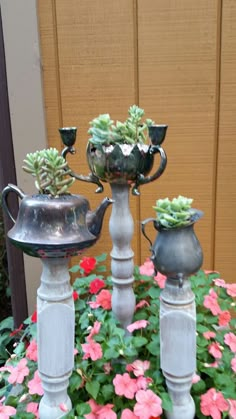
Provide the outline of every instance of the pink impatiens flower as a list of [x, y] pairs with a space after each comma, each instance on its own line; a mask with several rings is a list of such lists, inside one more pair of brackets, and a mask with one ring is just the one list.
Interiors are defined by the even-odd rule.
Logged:
[[152, 276], [154, 273], [154, 266], [152, 261], [148, 258], [147, 258], [143, 265], [140, 266], [139, 269], [140, 274], [143, 275]]
[[121, 419], [139, 419], [139, 417], [134, 414], [131, 410], [126, 408], [126, 409], [123, 410], [121, 415]]
[[232, 370], [236, 373], [236, 355], [231, 361], [231, 366]]
[[222, 358], [222, 354], [219, 343], [215, 342], [214, 342], [210, 344], [208, 348], [209, 353], [215, 358], [217, 359], [221, 359]]
[[137, 402], [134, 407], [134, 413], [141, 419], [150, 419], [151, 416], [156, 417], [162, 414], [162, 408], [161, 406], [162, 402], [160, 398], [151, 390], [139, 390], [136, 394], [136, 398]]
[[203, 335], [205, 339], [210, 339], [215, 337], [216, 335], [216, 333], [212, 331], [206, 331], [208, 332], [204, 332]]
[[97, 335], [99, 333], [101, 325], [101, 322], [97, 321], [95, 321], [95, 322], [92, 328], [91, 328], [89, 336], [87, 338], [88, 342], [94, 335]]
[[236, 353], [236, 335], [231, 332], [226, 334], [225, 334], [224, 338], [224, 342], [229, 346], [232, 352]]
[[117, 417], [116, 413], [111, 409], [115, 406], [112, 404], [106, 404], [108, 405], [101, 406], [97, 412], [98, 416], [98, 419], [116, 419]]
[[223, 311], [219, 314], [219, 326], [227, 326], [231, 319], [231, 316], [229, 311], [227, 310]]
[[198, 383], [201, 379], [201, 377], [197, 374], [195, 372], [192, 378], [192, 383], [194, 384]]
[[201, 395], [200, 400], [201, 398], [200, 406], [201, 412], [206, 416], [210, 416], [214, 419], [221, 419], [221, 412], [228, 411], [229, 407], [227, 402], [224, 398], [221, 392], [217, 392], [214, 388], [210, 388], [205, 394]]
[[142, 300], [138, 303], [137, 304], [135, 308], [135, 312], [138, 308], [142, 308], [146, 306], [150, 306], [150, 305], [146, 300]]
[[37, 360], [37, 344], [36, 340], [33, 339], [30, 343], [28, 347], [27, 348], [26, 353], [26, 357], [31, 360], [36, 362]]
[[224, 280], [220, 278], [215, 278], [217, 279], [213, 279], [213, 281], [217, 287], [218, 286], [224, 288], [226, 288], [226, 284], [227, 285]]
[[31, 413], [33, 413], [35, 415], [35, 419], [39, 419], [38, 410], [39, 404], [35, 402], [32, 402], [28, 403], [26, 408], [26, 412]]
[[14, 407], [10, 406], [4, 405], [0, 403], [0, 418], [3, 419], [9, 419], [10, 417], [11, 416], [16, 414], [16, 409]]
[[147, 360], [143, 361], [139, 360], [135, 360], [132, 364], [128, 364], [126, 367], [126, 369], [129, 373], [130, 372], [132, 371], [136, 377], [142, 376], [146, 373], [144, 372], [150, 368], [150, 362]]
[[232, 419], [235, 419], [236, 417], [236, 400], [230, 399], [228, 399], [229, 405], [230, 405], [229, 410], [229, 414]]
[[109, 290], [103, 290], [97, 295], [96, 299], [96, 303], [104, 309], [109, 310], [111, 309], [111, 294]]
[[19, 362], [17, 366], [12, 368], [10, 376], [8, 378], [8, 382], [11, 384], [22, 384], [24, 380], [25, 377], [29, 375], [29, 368], [25, 365], [27, 365], [27, 360], [26, 358], [22, 358]]
[[102, 358], [103, 354], [102, 353], [102, 348], [100, 344], [90, 339], [89, 342], [81, 345], [84, 353], [83, 359], [87, 359], [90, 358], [94, 361], [95, 361]]
[[95, 294], [103, 288], [105, 287], [105, 283], [102, 279], [96, 278], [90, 283], [89, 291], [91, 294]]
[[41, 380], [37, 369], [34, 374], [34, 378], [28, 382], [29, 394], [33, 395], [34, 394], [43, 395], [44, 392], [42, 386]]
[[142, 328], [146, 328], [149, 323], [149, 321], [145, 320], [137, 320], [137, 321], [127, 326], [127, 330], [131, 333], [135, 330], [142, 329]]
[[154, 278], [154, 279], [157, 283], [162, 290], [165, 286], [166, 281], [167, 277], [159, 272], [158, 273]]
[[204, 297], [204, 301], [203, 304], [205, 308], [207, 308], [211, 311], [213, 315], [217, 315], [221, 313], [221, 309], [217, 301], [218, 296], [217, 295], [216, 293], [212, 288], [209, 293], [209, 295], [207, 295]]
[[97, 419], [98, 417], [97, 413], [100, 408], [100, 404], [99, 406], [93, 399], [91, 399], [86, 403], [88, 403], [91, 409], [91, 412], [89, 414], [85, 414], [84, 417], [87, 419]]
[[131, 379], [128, 373], [124, 373], [123, 375], [119, 374], [116, 374], [115, 378], [113, 380], [113, 384], [115, 387], [115, 392], [117, 395], [124, 396], [128, 399], [133, 399], [134, 395], [137, 390], [136, 379]]
[[236, 284], [227, 284], [226, 289], [227, 294], [232, 297], [234, 297], [232, 298], [236, 297]]

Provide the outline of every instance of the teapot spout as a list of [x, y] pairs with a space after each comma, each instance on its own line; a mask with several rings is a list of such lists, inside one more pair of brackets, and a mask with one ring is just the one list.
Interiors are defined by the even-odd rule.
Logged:
[[101, 230], [105, 212], [109, 205], [110, 205], [115, 201], [113, 200], [108, 198], [104, 198], [100, 205], [99, 205], [95, 211], [88, 211], [86, 217], [86, 222], [89, 232], [97, 238], [99, 237]]

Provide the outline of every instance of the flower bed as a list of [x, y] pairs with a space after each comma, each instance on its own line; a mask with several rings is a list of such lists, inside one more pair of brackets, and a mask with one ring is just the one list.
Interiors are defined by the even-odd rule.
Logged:
[[[124, 330], [119, 327], [111, 312], [111, 277], [106, 277], [104, 263], [106, 255], [95, 258], [83, 258], [79, 264], [70, 270], [78, 275], [73, 284], [76, 321], [75, 338], [75, 366], [71, 376], [68, 392], [73, 404], [73, 410], [67, 413], [65, 404], [59, 406], [67, 419], [152, 419], [162, 417], [163, 409], [171, 409], [171, 402], [167, 393], [163, 376], [160, 370], [159, 347], [159, 295], [165, 283], [165, 277], [159, 274], [154, 278], [152, 263], [148, 260], [139, 268], [135, 268], [134, 290], [137, 300], [133, 323], [127, 329], [134, 334], [126, 336]], [[232, 317], [235, 310], [236, 284], [226, 284], [217, 272], [201, 271], [191, 278], [192, 288], [196, 296], [197, 316], [197, 371], [193, 378], [192, 395], [196, 404], [196, 418], [211, 417], [215, 419], [230, 417], [236, 419], [236, 337], [235, 333], [236, 319]], [[0, 418], [34, 419], [38, 417], [38, 404], [43, 392], [37, 368], [37, 344], [36, 340], [37, 318], [36, 311], [15, 334], [16, 340], [14, 352], [1, 370], [0, 399]]]

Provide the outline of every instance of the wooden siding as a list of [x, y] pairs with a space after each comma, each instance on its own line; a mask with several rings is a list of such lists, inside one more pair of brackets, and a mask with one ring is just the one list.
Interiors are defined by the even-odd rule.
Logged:
[[[158, 123], [167, 123], [169, 127], [164, 145], [168, 158], [167, 170], [159, 180], [141, 188], [141, 198], [131, 196], [130, 203], [135, 225], [135, 232], [132, 245], [136, 263], [143, 262], [149, 255], [148, 244], [140, 234], [140, 221], [147, 217], [154, 216], [152, 206], [159, 197], [183, 195], [194, 197], [195, 206], [204, 211], [204, 218], [198, 223], [196, 230], [204, 251], [204, 268], [219, 270], [228, 282], [234, 282], [233, 273], [235, 247], [234, 238], [236, 229], [232, 219], [236, 208], [235, 188], [236, 172], [234, 161], [236, 152], [235, 134], [236, 74], [235, 48], [236, 44], [236, 5], [234, 0], [123, 0], [116, 1], [109, 0], [38, 0], [39, 26], [40, 30], [45, 104], [49, 145], [61, 147], [57, 127], [78, 125], [77, 154], [70, 159], [70, 163], [75, 171], [85, 174], [89, 172], [86, 157], [87, 130], [91, 119], [101, 113], [109, 112], [114, 119], [125, 119], [129, 105], [136, 103], [145, 109], [147, 116], [151, 117]], [[109, 210], [105, 217], [101, 240], [87, 253], [95, 255], [105, 251], [109, 253], [112, 245], [108, 230]], [[103, 196], [94, 194], [95, 186], [77, 181], [73, 191], [86, 195], [94, 209]], [[111, 196], [110, 187], [106, 185], [104, 194]], [[155, 232], [150, 230], [150, 236], [154, 238]]]

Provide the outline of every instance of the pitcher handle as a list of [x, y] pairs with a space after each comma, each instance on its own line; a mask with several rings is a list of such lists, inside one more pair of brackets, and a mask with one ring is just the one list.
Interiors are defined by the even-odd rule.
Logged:
[[144, 184], [150, 183], [160, 177], [161, 175], [164, 171], [166, 167], [167, 163], [167, 158], [166, 154], [164, 150], [161, 146], [157, 145], [152, 145], [149, 150], [149, 154], [154, 154], [159, 153], [161, 158], [161, 161], [159, 166], [156, 172], [152, 175], [146, 177], [140, 173], [137, 179], [135, 184], [132, 189], [132, 194], [135, 195], [139, 195], [138, 187]]
[[26, 196], [22, 190], [15, 185], [11, 184], [7, 184], [9, 185], [5, 187], [2, 192], [2, 205], [4, 210], [12, 221], [13, 221], [14, 225], [16, 221], [11, 213], [9, 208], [8, 205], [8, 196], [10, 192], [15, 192], [18, 196], [21, 200], [22, 199]]
[[148, 222], [153, 222], [154, 227], [155, 225], [156, 219], [154, 218], [149, 218], [145, 219], [145, 220], [141, 222], [141, 227], [142, 233], [146, 239], [147, 239], [151, 246], [152, 249], [152, 242], [148, 236], [147, 235], [145, 230], [146, 224], [150, 223]]

